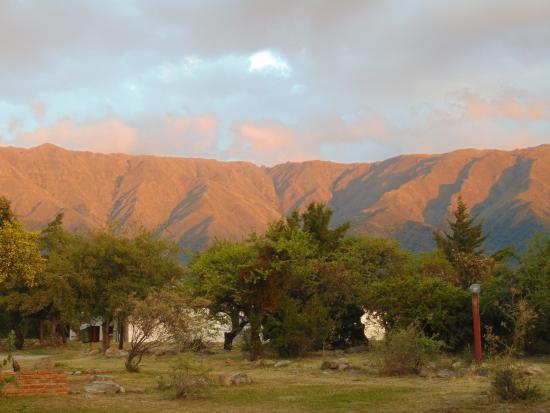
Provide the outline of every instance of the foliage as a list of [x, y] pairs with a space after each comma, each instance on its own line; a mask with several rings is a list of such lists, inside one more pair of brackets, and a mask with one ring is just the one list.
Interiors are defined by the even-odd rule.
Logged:
[[413, 324], [404, 328], [400, 328], [388, 333], [383, 342], [377, 345], [376, 351], [379, 355], [379, 369], [381, 374], [386, 375], [395, 375], [418, 374], [423, 366], [440, 353], [443, 347], [443, 342], [428, 337], [418, 328]]
[[550, 237], [541, 236], [534, 239], [527, 251], [520, 258], [519, 266], [515, 268], [508, 268], [500, 270], [495, 276], [494, 281], [487, 287], [482, 295], [482, 316], [486, 323], [492, 327], [493, 333], [502, 338], [504, 346], [513, 347], [515, 352], [524, 351], [546, 353], [550, 352]]
[[537, 386], [532, 384], [528, 377], [516, 366], [510, 362], [506, 362], [498, 367], [494, 373], [494, 377], [491, 382], [491, 392], [501, 400], [506, 401], [532, 400], [539, 399], [542, 395], [541, 391]]
[[284, 298], [280, 304], [277, 310], [273, 315], [269, 317], [265, 325], [264, 332], [265, 337], [270, 338], [270, 344], [277, 352], [281, 357], [297, 357], [302, 355], [308, 351], [317, 349], [322, 346], [329, 335], [335, 322], [330, 316], [330, 309], [314, 299], [307, 302], [303, 307], [298, 300], [290, 298]]
[[488, 236], [483, 234], [483, 222], [475, 223], [476, 218], [471, 216], [466, 204], [460, 196], [458, 199], [457, 208], [453, 213], [454, 220], [447, 220], [451, 231], [435, 231], [434, 236], [437, 246], [438, 251], [454, 266], [455, 270], [453, 277], [454, 284], [463, 288], [467, 288], [473, 283], [479, 283], [487, 280], [494, 265], [494, 260], [484, 255], [483, 245]]
[[387, 278], [371, 283], [366, 298], [365, 307], [370, 312], [376, 313], [380, 317], [387, 331], [400, 328], [405, 328], [409, 325], [415, 323], [429, 336], [433, 336], [444, 341], [452, 349], [458, 349], [471, 341], [471, 313], [470, 294], [466, 291], [437, 278], [422, 277], [417, 275], [394, 277]]
[[0, 287], [7, 288], [18, 284], [30, 286], [34, 284], [36, 276], [41, 270], [43, 266], [43, 261], [40, 255], [37, 245], [37, 234], [26, 232], [20, 223], [16, 221], [5, 221], [0, 228]]
[[214, 329], [212, 321], [204, 311], [203, 308], [206, 303], [202, 302], [194, 302], [188, 297], [168, 287], [158, 290], [153, 290], [144, 300], [136, 300], [133, 310], [129, 318], [132, 328], [128, 354], [125, 365], [128, 372], [137, 372], [144, 354], [166, 343], [178, 345], [182, 348], [188, 348], [198, 342], [204, 343], [209, 339]]
[[174, 392], [174, 396], [179, 399], [188, 399], [195, 398], [203, 394], [212, 383], [208, 370], [180, 359], [171, 368], [168, 385]]
[[16, 335], [14, 330], [11, 330], [6, 340], [6, 347], [7, 355], [3, 360], [1, 365], [5, 366], [9, 363], [15, 364], [15, 359], [14, 361], [13, 353], [16, 349]]

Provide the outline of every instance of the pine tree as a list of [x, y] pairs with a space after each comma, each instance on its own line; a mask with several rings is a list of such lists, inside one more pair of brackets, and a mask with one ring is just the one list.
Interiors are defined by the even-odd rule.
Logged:
[[455, 285], [466, 288], [471, 284], [475, 282], [481, 282], [489, 277], [494, 264], [494, 260], [484, 254], [484, 244], [487, 237], [483, 232], [483, 222], [476, 223], [476, 218], [471, 216], [468, 207], [461, 197], [458, 198], [457, 209], [453, 212], [454, 220], [448, 220], [450, 231], [438, 231], [434, 232], [434, 237], [438, 249], [455, 268], [457, 277], [455, 281]]
[[445, 231], [441, 232], [438, 231], [434, 232], [434, 238], [437, 244], [438, 249], [450, 260], [453, 253], [474, 254], [484, 254], [483, 245], [487, 238], [483, 233], [483, 223], [481, 222], [476, 224], [475, 217], [472, 217], [465, 202], [459, 196], [457, 205], [457, 209], [453, 212], [454, 220], [448, 220], [450, 232]]

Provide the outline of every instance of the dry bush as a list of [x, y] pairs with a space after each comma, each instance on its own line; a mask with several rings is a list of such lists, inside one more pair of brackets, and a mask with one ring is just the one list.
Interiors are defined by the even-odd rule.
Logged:
[[418, 328], [414, 325], [410, 325], [409, 327], [393, 331], [387, 334], [386, 338], [374, 348], [379, 356], [379, 370], [381, 375], [394, 375], [417, 374], [420, 372], [421, 368], [425, 366], [429, 360], [432, 360], [439, 355], [443, 347], [443, 343], [428, 337]]
[[202, 308], [203, 303], [194, 302], [186, 296], [174, 291], [153, 291], [145, 300], [136, 302], [130, 320], [132, 331], [126, 365], [127, 372], [137, 372], [143, 356], [156, 348], [166, 344], [175, 344], [182, 348], [199, 339], [205, 342], [209, 336], [212, 326], [207, 311]]
[[528, 377], [516, 366], [510, 362], [505, 362], [496, 368], [494, 377], [491, 383], [491, 392], [499, 399], [505, 401], [533, 400], [538, 399], [542, 396], [540, 389], [535, 385], [533, 385]]

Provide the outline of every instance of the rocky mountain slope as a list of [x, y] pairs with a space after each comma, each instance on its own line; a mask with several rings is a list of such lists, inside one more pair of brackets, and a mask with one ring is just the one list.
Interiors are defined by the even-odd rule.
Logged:
[[550, 231], [550, 145], [509, 151], [468, 149], [435, 155], [406, 155], [375, 163], [342, 164], [322, 161], [291, 162], [268, 168], [245, 162], [221, 162], [216, 160], [76, 152], [47, 144], [31, 149], [0, 147], [0, 193], [12, 201], [16, 214], [31, 228], [41, 228], [61, 210], [65, 211], [67, 228], [78, 230], [118, 223], [131, 229], [141, 225], [161, 231], [163, 235], [193, 249], [201, 248], [211, 238], [239, 239], [252, 230], [262, 231], [269, 222], [313, 201], [323, 201], [335, 210], [334, 222], [352, 221], [354, 233], [393, 236], [413, 250], [431, 249], [433, 245], [431, 234], [434, 228], [443, 228], [459, 193], [485, 223], [490, 233], [489, 246], [494, 249], [511, 243], [523, 247], [536, 232]]

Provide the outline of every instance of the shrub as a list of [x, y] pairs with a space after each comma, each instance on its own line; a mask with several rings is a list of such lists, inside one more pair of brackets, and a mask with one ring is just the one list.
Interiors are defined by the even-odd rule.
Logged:
[[212, 384], [212, 381], [207, 370], [203, 368], [191, 364], [183, 360], [180, 360], [172, 366], [169, 376], [167, 380], [163, 377], [157, 379], [159, 388], [166, 389], [172, 389], [174, 392], [174, 396], [179, 399], [188, 399], [197, 397], [205, 392], [208, 387]]
[[440, 353], [443, 347], [443, 343], [428, 337], [413, 324], [407, 327], [390, 332], [383, 341], [375, 348], [379, 355], [379, 369], [381, 374], [388, 375], [418, 374], [430, 359], [432, 359]]
[[541, 392], [539, 388], [531, 383], [528, 377], [515, 366], [507, 362], [506, 364], [497, 368], [491, 385], [492, 393], [501, 400], [507, 401], [530, 400], [541, 398]]
[[458, 350], [471, 341], [472, 322], [470, 293], [452, 285], [444, 280], [438, 278], [422, 277], [414, 276], [390, 277], [372, 283], [369, 287], [366, 298], [365, 307], [367, 311], [376, 313], [382, 321], [386, 329], [390, 330], [398, 328], [403, 328], [413, 323], [417, 324], [427, 336], [435, 337], [445, 342], [448, 347], [453, 350]]
[[0, 396], [3, 396], [3, 388], [8, 384], [12, 383], [16, 385], [17, 385], [16, 377], [12, 376], [3, 377], [1, 373], [0, 374]]
[[307, 303], [303, 306], [296, 300], [288, 298], [281, 302], [275, 314], [268, 318], [264, 328], [264, 336], [269, 339], [271, 347], [282, 357], [298, 357], [309, 351], [322, 346], [322, 344], [329, 335], [332, 325], [328, 308], [323, 306], [317, 299]]

